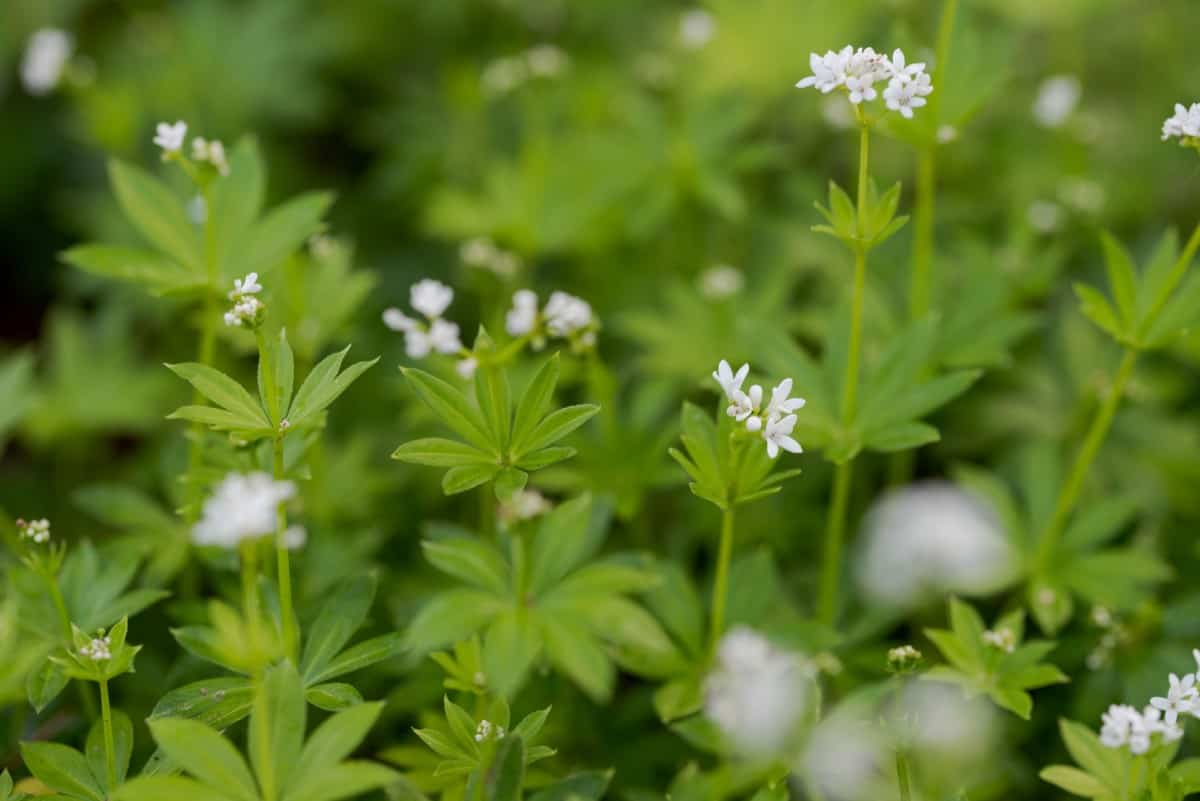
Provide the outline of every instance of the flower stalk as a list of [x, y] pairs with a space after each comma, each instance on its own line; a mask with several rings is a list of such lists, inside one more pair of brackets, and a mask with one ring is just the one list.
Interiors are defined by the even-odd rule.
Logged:
[[714, 654], [724, 630], [728, 590], [729, 573], [733, 550], [734, 530], [734, 510], [727, 507], [722, 512], [721, 527], [711, 608], [711, 650]]
[[117, 787], [117, 777], [115, 747], [113, 731], [112, 714], [107, 679], [99, 680], [103, 734], [104, 739], [107, 785], [110, 792]]

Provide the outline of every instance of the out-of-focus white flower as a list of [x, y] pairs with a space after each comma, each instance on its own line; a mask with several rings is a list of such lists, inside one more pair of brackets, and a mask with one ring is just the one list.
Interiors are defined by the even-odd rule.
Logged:
[[195, 225], [200, 226], [207, 222], [208, 212], [207, 203], [203, 195], [197, 193], [188, 203], [186, 209], [189, 220]]
[[489, 239], [485, 237], [478, 237], [466, 241], [460, 246], [459, 253], [460, 259], [468, 266], [488, 270], [503, 278], [512, 278], [520, 268], [520, 259], [513, 253], [500, 249]]
[[455, 323], [442, 319], [435, 319], [429, 326], [428, 336], [431, 347], [436, 351], [443, 354], [454, 354], [462, 350], [462, 344], [459, 337], [459, 326]]
[[525, 54], [525, 59], [531, 76], [549, 78], [557, 76], [565, 71], [569, 63], [569, 58], [566, 52], [554, 44], [540, 44], [529, 49]]
[[452, 288], [434, 279], [423, 279], [410, 287], [410, 303], [411, 307], [431, 320], [439, 319], [453, 300], [454, 293]]
[[591, 307], [586, 301], [564, 292], [556, 291], [549, 298], [543, 311], [547, 330], [552, 336], [567, 337], [590, 326], [593, 320]]
[[701, 292], [707, 297], [714, 300], [724, 299], [737, 294], [741, 291], [744, 285], [744, 279], [741, 271], [734, 267], [727, 265], [718, 265], [704, 271], [700, 277], [700, 284]]
[[26, 90], [32, 95], [39, 96], [47, 94], [59, 85], [66, 67], [74, 51], [73, 37], [64, 30], [52, 28], [43, 28], [32, 34], [25, 49], [20, 69], [22, 82]]
[[911, 721], [912, 748], [918, 755], [960, 763], [972, 760], [986, 760], [994, 750], [998, 733], [998, 722], [993, 707], [982, 699], [969, 697], [953, 685], [935, 682], [914, 681], [907, 684], [900, 697], [897, 712], [898, 719]]
[[478, 724], [474, 738], [476, 741], [481, 743], [493, 739], [498, 740], [503, 739], [506, 733], [504, 727], [486, 720], [481, 720]]
[[289, 525], [282, 533], [281, 541], [284, 547], [289, 550], [294, 551], [302, 549], [307, 544], [308, 538], [308, 533], [306, 528], [301, 525]]
[[738, 627], [724, 634], [719, 645], [716, 666], [705, 682], [705, 712], [740, 752], [755, 755], [776, 754], [795, 733], [798, 724], [809, 704], [813, 702], [802, 660], [798, 655], [778, 650], [759, 634], [745, 627]]
[[1032, 108], [1032, 113], [1037, 123], [1043, 127], [1053, 129], [1061, 127], [1076, 108], [1081, 95], [1081, 85], [1077, 77], [1070, 75], [1055, 75], [1044, 80], [1039, 87]]
[[465, 380], [469, 380], [473, 378], [478, 367], [478, 362], [476, 358], [472, 357], [467, 357], [456, 362], [455, 369], [459, 376]]
[[1012, 548], [993, 512], [975, 497], [948, 482], [932, 480], [889, 491], [871, 507], [864, 518], [862, 542], [855, 577], [867, 598], [877, 605], [907, 607], [955, 593], [968, 596], [989, 593], [1002, 587], [1013, 577], [1016, 561]]
[[539, 302], [536, 293], [528, 289], [522, 289], [515, 292], [513, 296], [513, 305], [506, 315], [506, 330], [511, 336], [518, 337], [528, 335], [535, 329], [538, 319], [538, 308]]
[[1063, 219], [1063, 212], [1061, 206], [1051, 201], [1039, 200], [1030, 204], [1027, 214], [1028, 221], [1033, 228], [1042, 233], [1050, 233], [1061, 227]]
[[849, 130], [856, 127], [857, 123], [852, 107], [845, 103], [843, 98], [834, 94], [821, 98], [820, 109], [822, 117], [829, 126], [836, 130]]
[[95, 662], [109, 661], [112, 657], [111, 650], [111, 639], [107, 636], [94, 638], [80, 648], [80, 654], [84, 657]]
[[741, 391], [741, 387], [750, 370], [749, 363], [743, 364], [735, 374], [727, 360], [721, 360], [716, 371], [712, 372], [712, 377], [717, 381], [728, 400], [733, 401], [737, 393]]
[[941, 144], [947, 144], [957, 140], [959, 133], [956, 127], [948, 124], [944, 124], [939, 127], [936, 133], [937, 141]]
[[1106, 201], [1106, 193], [1104, 188], [1099, 182], [1084, 178], [1067, 178], [1062, 181], [1058, 189], [1058, 195], [1062, 202], [1083, 212], [1096, 213], [1102, 210]]
[[497, 95], [505, 94], [517, 88], [529, 78], [529, 69], [524, 59], [517, 57], [504, 57], [495, 60], [486, 65], [481, 76], [481, 83], [483, 88], [488, 94]]
[[156, 126], [156, 134], [153, 140], [154, 144], [162, 148], [164, 156], [181, 151], [185, 140], [188, 126], [183, 120], [172, 124], [161, 122]]
[[1016, 644], [1016, 637], [1013, 631], [1006, 627], [994, 630], [987, 630], [983, 632], [982, 638], [985, 644], [1007, 653], [1011, 653], [1015, 650]]
[[712, 40], [716, 33], [716, 22], [712, 14], [703, 8], [695, 8], [687, 11], [682, 14], [679, 21], [679, 38], [681, 43], [686, 49], [695, 50], [703, 48]]
[[654, 88], [659, 89], [669, 86], [676, 76], [676, 68], [672, 60], [664, 54], [656, 52], [648, 52], [639, 55], [634, 63], [634, 70], [639, 80]]
[[44, 544], [50, 541], [50, 522], [45, 518], [28, 521], [18, 518], [15, 522], [18, 533], [20, 539], [30, 541], [36, 544]]
[[278, 505], [295, 496], [295, 485], [289, 481], [277, 481], [265, 472], [255, 472], [247, 474], [231, 473], [218, 485], [210, 498], [204, 503], [202, 518], [193, 528], [192, 537], [196, 545], [235, 548], [244, 540], [256, 538], [269, 534], [276, 529]]
[[[891, 748], [885, 741], [876, 717], [861, 716], [854, 711], [847, 712], [844, 708], [837, 708], [817, 725], [808, 741], [799, 765], [808, 780], [826, 801], [877, 801], [881, 796], [876, 792], [880, 770], [891, 759]], [[894, 779], [888, 790], [894, 789]]]
[[382, 317], [385, 326], [394, 331], [401, 332], [408, 332], [420, 327], [420, 323], [415, 319], [407, 316], [400, 309], [393, 307], [389, 307], [383, 312]]
[[223, 176], [229, 174], [230, 169], [224, 145], [218, 140], [209, 141], [201, 137], [195, 137], [192, 143], [192, 158], [196, 161], [209, 163]]
[[1200, 103], [1194, 103], [1187, 107], [1178, 103], [1174, 106], [1174, 114], [1165, 120], [1162, 126], [1162, 139], [1179, 138], [1185, 145], [1190, 140], [1200, 137]]
[[553, 504], [539, 492], [534, 489], [525, 489], [518, 493], [510, 499], [500, 504], [498, 515], [501, 521], [507, 524], [534, 519], [548, 512], [553, 508]]
[[1160, 734], [1167, 743], [1177, 740], [1183, 735], [1182, 729], [1175, 722], [1163, 720], [1159, 709], [1149, 705], [1141, 714], [1130, 705], [1111, 705], [1103, 715], [1100, 737], [1101, 743], [1107, 747], [1116, 749], [1127, 746], [1133, 754], [1143, 754], [1150, 749], [1153, 734]]
[[225, 324], [232, 327], [239, 327], [243, 326], [255, 328], [263, 322], [265, 305], [255, 297], [264, 288], [258, 282], [258, 276], [257, 272], [251, 272], [243, 279], [234, 279], [234, 289], [227, 295], [234, 304], [233, 308], [224, 314], [224, 320]]

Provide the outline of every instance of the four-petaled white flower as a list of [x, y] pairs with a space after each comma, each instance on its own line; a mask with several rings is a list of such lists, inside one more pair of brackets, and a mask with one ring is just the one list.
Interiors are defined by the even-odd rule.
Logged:
[[750, 369], [749, 363], [744, 363], [735, 374], [727, 360], [721, 360], [716, 371], [712, 372], [712, 377], [716, 380], [729, 401], [733, 401], [736, 394], [741, 391], [741, 387]]
[[173, 124], [162, 122], [157, 125], [153, 143], [164, 150], [164, 157], [170, 154], [180, 152], [185, 140], [188, 127], [184, 121], [178, 121]]
[[277, 481], [263, 471], [246, 474], [231, 473], [217, 486], [213, 494], [203, 505], [202, 518], [192, 530], [192, 539], [197, 545], [236, 548], [243, 540], [254, 539], [271, 533], [276, 529], [278, 505], [295, 496], [295, 485], [289, 481]]
[[766, 444], [768, 456], [773, 459], [777, 457], [781, 448], [791, 453], [801, 453], [802, 449], [799, 443], [791, 436], [797, 421], [797, 415], [791, 414], [780, 419], [769, 419], [763, 432]]
[[803, 398], [791, 398], [790, 394], [793, 386], [792, 378], [786, 378], [778, 385], [772, 389], [771, 398], [766, 409], [766, 415], [770, 418], [777, 418], [789, 415], [805, 406], [806, 402]]
[[1187, 674], [1182, 679], [1172, 672], [1169, 676], [1169, 688], [1166, 696], [1153, 697], [1150, 701], [1151, 706], [1161, 711], [1167, 724], [1174, 725], [1177, 721], [1180, 713], [1191, 713], [1196, 711], [1199, 693], [1196, 687], [1196, 674]]

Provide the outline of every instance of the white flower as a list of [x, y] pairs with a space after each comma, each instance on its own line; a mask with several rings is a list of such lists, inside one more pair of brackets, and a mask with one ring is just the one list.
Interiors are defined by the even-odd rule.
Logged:
[[716, 32], [716, 24], [712, 14], [702, 8], [696, 8], [684, 12], [680, 18], [679, 25], [679, 38], [684, 47], [692, 50], [701, 49], [711, 41]]
[[500, 740], [505, 736], [505, 731], [504, 727], [497, 724], [493, 724], [487, 720], [481, 720], [478, 725], [474, 739], [478, 742], [483, 742], [487, 740], [493, 739]]
[[63, 29], [45, 28], [35, 32], [29, 39], [20, 67], [22, 83], [30, 94], [38, 96], [47, 94], [59, 85], [62, 75], [74, 49], [73, 37]]
[[441, 317], [452, 301], [454, 296], [453, 288], [433, 279], [423, 279], [410, 287], [410, 306], [431, 320]]
[[1172, 137], [1183, 139], [1195, 138], [1200, 137], [1200, 103], [1194, 103], [1187, 107], [1178, 103], [1174, 106], [1174, 115], [1166, 119], [1162, 126], [1162, 137], [1164, 141]]
[[382, 313], [382, 319], [385, 326], [394, 331], [401, 332], [408, 332], [420, 327], [418, 321], [404, 314], [400, 309], [393, 307], [389, 307]]
[[854, 53], [852, 45], [848, 45], [839, 52], [829, 51], [822, 56], [815, 53], [810, 53], [810, 64], [813, 74], [803, 79], [796, 84], [797, 88], [813, 87], [826, 94], [845, 84], [847, 67]]
[[1199, 693], [1195, 685], [1196, 681], [1196, 674], [1187, 674], [1181, 679], [1173, 672], [1169, 676], [1169, 688], [1166, 697], [1154, 697], [1150, 699], [1151, 706], [1163, 712], [1165, 721], [1169, 725], [1175, 725], [1180, 713], [1193, 713], [1197, 707]]
[[36, 544], [44, 544], [50, 541], [50, 522], [44, 518], [28, 521], [18, 518], [15, 522], [20, 539], [30, 541]]
[[762, 404], [763, 389], [760, 385], [755, 384], [750, 387], [747, 393], [738, 389], [732, 394], [731, 403], [727, 410], [727, 415], [734, 418], [739, 422], [744, 422], [753, 415], [757, 416]]
[[710, 299], [718, 300], [730, 297], [740, 292], [744, 284], [744, 279], [740, 270], [728, 265], [719, 265], [706, 270], [700, 277], [700, 287], [703, 294]]
[[478, 367], [478, 361], [473, 357], [468, 357], [459, 360], [455, 366], [456, 371], [460, 377], [466, 380], [470, 380], [474, 375]]
[[459, 335], [459, 326], [455, 323], [440, 319], [434, 319], [429, 328], [428, 337], [430, 346], [439, 353], [446, 354], [455, 354], [462, 350], [462, 345]]
[[794, 381], [790, 378], [786, 378], [778, 385], [772, 389], [771, 398], [765, 411], [766, 416], [771, 420], [775, 420], [791, 414], [805, 406], [806, 402], [803, 398], [789, 398]]
[[194, 225], [201, 226], [207, 221], [208, 215], [207, 203], [205, 198], [202, 194], [197, 194], [188, 202], [186, 210], [189, 219]]
[[486, 267], [493, 258], [498, 250], [489, 238], [477, 237], [462, 243], [459, 249], [459, 257], [467, 266]]
[[705, 681], [705, 712], [740, 752], [757, 755], [776, 753], [788, 742], [805, 710], [812, 701], [805, 677], [802, 660], [796, 655], [779, 651], [759, 634], [745, 627], [738, 627], [725, 634], [719, 644], [715, 669]]
[[772, 459], [776, 458], [781, 448], [791, 453], [801, 453], [802, 449], [800, 445], [791, 435], [797, 421], [797, 417], [794, 413], [780, 419], [768, 419], [763, 430], [763, 437], [766, 442], [768, 456]]
[[995, 630], [987, 630], [983, 632], [982, 638], [984, 643], [1006, 653], [1012, 653], [1016, 646], [1016, 638], [1014, 632], [1010, 629], [1005, 627]]
[[308, 538], [308, 534], [306, 528], [300, 525], [290, 525], [282, 532], [281, 539], [282, 544], [287, 550], [294, 551], [302, 549], [307, 544]]
[[428, 333], [424, 328], [415, 328], [405, 333], [405, 342], [406, 354], [413, 359], [422, 359], [429, 355], [433, 350], [433, 346]]
[[1142, 720], [1137, 710], [1130, 706], [1113, 704], [1102, 716], [1102, 723], [1100, 735], [1100, 742], [1108, 748], [1120, 748], [1128, 743], [1133, 727], [1142, 725]]
[[197, 161], [210, 163], [222, 175], [229, 175], [229, 165], [223, 144], [217, 140], [209, 141], [201, 137], [195, 137], [192, 144], [192, 158]]
[[877, 97], [877, 91], [873, 88], [874, 83], [886, 77], [890, 71], [886, 56], [877, 53], [870, 47], [857, 49], [846, 65], [844, 84], [848, 91], [850, 101], [855, 104], [873, 100]]
[[172, 125], [165, 122], [158, 123], [153, 143], [163, 149], [165, 156], [172, 153], [177, 153], [182, 149], [187, 131], [187, 124], [182, 121], [178, 121]]
[[593, 320], [591, 307], [586, 301], [561, 291], [552, 293], [543, 311], [548, 333], [556, 337], [567, 337], [591, 325]]
[[250, 295], [257, 294], [262, 291], [263, 287], [258, 281], [258, 272], [249, 272], [244, 279], [234, 279], [234, 288], [229, 295], [229, 299], [235, 299], [241, 295]]
[[910, 120], [913, 116], [913, 109], [925, 106], [927, 102], [924, 97], [933, 92], [930, 77], [922, 72], [915, 80], [901, 80], [895, 77], [888, 85], [883, 92], [886, 105], [890, 110], [897, 111], [904, 117]]
[[532, 290], [522, 289], [513, 294], [513, 307], [506, 313], [506, 330], [511, 336], [518, 337], [531, 333], [536, 327], [538, 315], [538, 297]]
[[233, 288], [227, 297], [234, 302], [234, 307], [223, 316], [227, 326], [235, 327], [248, 326], [252, 328], [261, 324], [263, 311], [266, 307], [254, 296], [264, 288], [258, 282], [258, 276], [257, 272], [251, 272], [243, 279], [235, 279]]
[[528, 67], [524, 60], [516, 57], [505, 57], [490, 62], [485, 68], [481, 76], [481, 83], [484, 90], [488, 93], [494, 95], [504, 94], [517, 88], [528, 79], [529, 75]]
[[1030, 204], [1027, 213], [1027, 217], [1031, 226], [1040, 232], [1045, 233], [1053, 232], [1062, 225], [1063, 213], [1061, 206], [1051, 201], [1037, 200]]
[[849, 45], [837, 52], [829, 51], [822, 55], [810, 54], [810, 64], [813, 74], [795, 85], [800, 88], [813, 87], [826, 94], [840, 88], [845, 89], [851, 102], [856, 105], [876, 99], [879, 95], [873, 84], [884, 80], [888, 82], [883, 94], [886, 106], [908, 118], [913, 117], [913, 110], [927, 104], [925, 98], [934, 90], [924, 63], [907, 64], [904, 53], [897, 48], [890, 58], [884, 54], [877, 53], [870, 47], [857, 49]]
[[560, 48], [552, 44], [540, 44], [526, 51], [525, 58], [530, 74], [534, 76], [548, 78], [556, 76], [562, 73], [568, 65], [569, 59], [566, 53]]
[[1039, 87], [1032, 108], [1032, 113], [1036, 122], [1043, 127], [1053, 129], [1061, 127], [1075, 109], [1081, 96], [1081, 83], [1074, 75], [1055, 75], [1044, 80]]
[[204, 503], [202, 518], [192, 530], [192, 539], [197, 545], [236, 548], [243, 540], [261, 537], [274, 531], [276, 527], [278, 505], [295, 496], [295, 485], [289, 481], [277, 481], [263, 471], [246, 474], [231, 473], [218, 485], [210, 498]]
[[712, 377], [717, 381], [728, 400], [733, 401], [736, 394], [740, 392], [743, 383], [748, 374], [750, 368], [748, 363], [742, 365], [735, 374], [726, 360], [721, 360], [716, 371], [712, 372]]
[[936, 136], [938, 143], [943, 144], [947, 144], [954, 141], [958, 138], [958, 130], [953, 125], [943, 124], [937, 129]]
[[1142, 718], [1145, 729], [1150, 733], [1160, 733], [1166, 742], [1173, 742], [1181, 738], [1184, 732], [1180, 725], [1168, 723], [1162, 719], [1162, 712], [1154, 707], [1147, 705], [1143, 711]]
[[942, 598], [945, 594], [982, 595], [1002, 589], [1015, 574], [1018, 559], [994, 513], [974, 496], [946, 481], [928, 481], [890, 490], [871, 506], [864, 518], [855, 575], [864, 595], [875, 605], [902, 608]]
[[111, 651], [111, 639], [107, 636], [95, 638], [80, 648], [80, 654], [86, 658], [96, 662], [107, 661], [112, 658]]

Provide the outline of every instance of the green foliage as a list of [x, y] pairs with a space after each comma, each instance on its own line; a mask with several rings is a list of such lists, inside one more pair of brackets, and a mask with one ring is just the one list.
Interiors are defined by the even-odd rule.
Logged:
[[962, 686], [967, 692], [984, 694], [999, 706], [1025, 719], [1029, 719], [1033, 708], [1033, 702], [1028, 690], [1070, 680], [1056, 665], [1042, 661], [1056, 646], [1054, 642], [1035, 640], [1024, 642], [1024, 613], [1020, 610], [1001, 616], [989, 631], [973, 607], [956, 599], [950, 599], [949, 606], [951, 629], [927, 629], [925, 633], [935, 644], [949, 665], [931, 668], [925, 675], [929, 679], [948, 682]]
[[587, 403], [550, 410], [559, 374], [558, 355], [549, 358], [532, 378], [514, 407], [507, 375], [503, 369], [486, 361], [491, 346], [481, 333], [484, 345], [477, 343], [475, 352], [485, 358], [475, 372], [473, 405], [457, 388], [430, 374], [413, 368], [402, 369], [416, 393], [444, 424], [461, 437], [463, 441], [432, 438], [412, 440], [396, 448], [391, 458], [414, 464], [448, 468], [441, 485], [446, 495], [458, 494], [493, 480], [496, 498], [506, 500], [524, 488], [528, 474], [574, 456], [575, 449], [555, 444], [584, 424], [599, 411], [599, 407]]
[[812, 230], [838, 239], [852, 252], [867, 252], [881, 245], [902, 228], [908, 220], [907, 216], [897, 216], [901, 188], [898, 182], [881, 195], [873, 181], [869, 182], [861, 214], [849, 195], [834, 182], [830, 180], [828, 207], [816, 201], [815, 206], [829, 224], [813, 226]]

